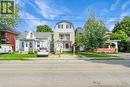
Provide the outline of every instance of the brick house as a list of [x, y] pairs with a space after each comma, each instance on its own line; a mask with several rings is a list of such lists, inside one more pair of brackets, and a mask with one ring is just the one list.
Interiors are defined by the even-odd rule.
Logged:
[[15, 45], [16, 39], [16, 37], [18, 33], [16, 30], [10, 27], [5, 24], [0, 23], [0, 43], [3, 44], [10, 44], [15, 52], [15, 47], [16, 43]]

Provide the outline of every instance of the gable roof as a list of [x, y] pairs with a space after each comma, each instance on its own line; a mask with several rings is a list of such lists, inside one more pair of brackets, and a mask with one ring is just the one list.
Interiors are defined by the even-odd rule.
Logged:
[[[32, 32], [36, 38], [37, 39], [46, 39], [53, 33], [49, 32]], [[17, 37], [17, 39], [26, 39], [27, 36], [29, 32], [24, 32], [20, 33]]]
[[0, 31], [12, 33], [18, 35], [16, 34], [20, 34], [19, 33], [17, 30], [10, 27], [6, 24], [0, 23]]
[[35, 37], [39, 39], [46, 38], [48, 38], [51, 34], [51, 32], [34, 32]]
[[81, 27], [77, 27], [75, 31], [77, 33], [83, 33], [83, 29]]

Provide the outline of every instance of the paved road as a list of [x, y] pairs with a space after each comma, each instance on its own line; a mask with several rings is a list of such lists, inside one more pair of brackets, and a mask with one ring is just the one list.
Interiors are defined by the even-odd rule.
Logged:
[[111, 54], [111, 55], [120, 57], [121, 58], [130, 59], [130, 53], [121, 53], [119, 54]]
[[0, 87], [130, 87], [130, 60], [125, 61], [127, 60], [120, 61], [122, 60], [112, 61], [95, 61], [83, 60], [79, 60], [72, 56], [70, 56], [74, 58], [68, 60], [67, 58], [65, 59], [56, 59], [52, 60], [50, 59], [45, 60], [45, 59], [29, 61], [0, 61]]

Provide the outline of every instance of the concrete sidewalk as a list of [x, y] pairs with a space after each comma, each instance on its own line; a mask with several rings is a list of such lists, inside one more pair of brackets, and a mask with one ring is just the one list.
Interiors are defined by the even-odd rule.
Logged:
[[[38, 57], [33, 60], [50, 60], [48, 59], [55, 60], [66, 60], [64, 59], [71, 60], [75, 60], [79, 59], [79, 56], [75, 55], [67, 54], [62, 54], [61, 56], [57, 55], [54, 55], [52, 54], [47, 57]], [[33, 58], [32, 57], [32, 59], [33, 59]]]

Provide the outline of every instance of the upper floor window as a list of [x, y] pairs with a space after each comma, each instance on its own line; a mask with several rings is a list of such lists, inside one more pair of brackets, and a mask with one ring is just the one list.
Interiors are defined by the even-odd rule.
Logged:
[[69, 27], [68, 23], [66, 26], [66, 29], [70, 28]]
[[72, 28], [71, 24], [70, 23], [70, 28]]
[[61, 26], [62, 30], [63, 28], [63, 23]]
[[66, 34], [65, 37], [66, 35], [66, 40], [69, 41], [70, 39], [70, 34]]
[[60, 28], [60, 24], [59, 23], [58, 28]]
[[64, 39], [64, 35], [62, 34], [59, 35], [60, 40], [63, 40]]

